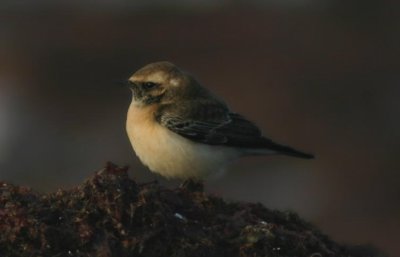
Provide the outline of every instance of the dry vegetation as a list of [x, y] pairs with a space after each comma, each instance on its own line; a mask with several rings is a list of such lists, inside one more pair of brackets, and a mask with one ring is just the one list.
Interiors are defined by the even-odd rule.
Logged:
[[166, 256], [176, 257], [193, 256], [247, 256], [305, 256], [309, 257], [336, 256], [382, 256], [370, 247], [346, 247], [332, 241], [318, 231], [315, 227], [299, 218], [295, 213], [289, 212], [272, 211], [259, 204], [232, 202], [227, 202], [220, 198], [204, 194], [202, 184], [191, 181], [176, 189], [166, 189], [155, 183], [150, 183], [139, 185], [128, 177], [127, 170], [108, 163], [107, 167], [98, 172], [81, 185], [71, 190], [63, 190], [50, 194], [38, 194], [29, 189], [5, 183], [0, 183], [0, 256]]

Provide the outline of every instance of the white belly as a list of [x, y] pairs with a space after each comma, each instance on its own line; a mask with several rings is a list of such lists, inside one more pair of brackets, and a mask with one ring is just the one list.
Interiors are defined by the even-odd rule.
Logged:
[[212, 173], [216, 173], [229, 162], [240, 156], [240, 152], [233, 148], [218, 146], [212, 146], [193, 142], [177, 134], [158, 124], [154, 119], [151, 110], [147, 110], [144, 114], [145, 110], [137, 108], [131, 105], [128, 113], [127, 126], [127, 132], [133, 148], [140, 160], [154, 172], [166, 177], [189, 178], [200, 178]]

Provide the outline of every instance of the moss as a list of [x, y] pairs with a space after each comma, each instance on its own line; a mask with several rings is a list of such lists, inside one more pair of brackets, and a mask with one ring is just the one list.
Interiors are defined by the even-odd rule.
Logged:
[[304, 221], [294, 213], [269, 210], [260, 204], [233, 202], [227, 202], [217, 197], [204, 193], [202, 184], [191, 181], [186, 182], [181, 188], [165, 189], [156, 183], [138, 184], [127, 176], [127, 168], [120, 168], [110, 163], [81, 185], [71, 190], [62, 190], [49, 194], [38, 194], [29, 189], [0, 182], [0, 256], [165, 256], [178, 257], [191, 256], [195, 257], [232, 256], [251, 257], [264, 256], [317, 256], [383, 256], [371, 248], [346, 247], [332, 241], [322, 234], [312, 225]]

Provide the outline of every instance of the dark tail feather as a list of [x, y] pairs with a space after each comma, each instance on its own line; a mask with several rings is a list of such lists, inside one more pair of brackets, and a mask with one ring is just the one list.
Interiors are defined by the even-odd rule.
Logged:
[[278, 151], [278, 154], [282, 154], [295, 157], [307, 159], [313, 159], [315, 158], [314, 155], [302, 152], [299, 151], [292, 148], [286, 146], [282, 146], [282, 150]]
[[262, 138], [262, 142], [260, 146], [256, 148], [250, 149], [249, 148], [249, 153], [252, 154], [281, 154], [295, 157], [300, 158], [309, 159], [313, 159], [314, 155], [302, 152], [292, 148], [292, 147], [287, 146], [278, 144], [268, 139], [264, 138]]

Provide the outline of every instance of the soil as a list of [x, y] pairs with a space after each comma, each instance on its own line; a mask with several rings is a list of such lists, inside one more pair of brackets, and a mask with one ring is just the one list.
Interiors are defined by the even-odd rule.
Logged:
[[345, 257], [376, 256], [385, 256], [371, 246], [350, 247], [334, 242], [309, 223], [303, 220], [296, 213], [270, 210], [258, 203], [228, 202], [216, 196], [209, 195], [204, 192], [202, 183], [188, 180], [180, 187], [172, 189], [164, 188], [156, 182], [139, 184], [128, 177], [127, 170], [110, 163], [105, 168], [97, 172], [82, 184], [70, 190], [62, 190], [48, 194], [39, 194], [28, 188], [0, 182], [0, 256], [57, 256], [61, 257], [68, 256], [140, 256], [201, 257], [227, 256], [256, 257], [260, 256], [279, 257], [283, 256], [314, 257], [341, 256]]

